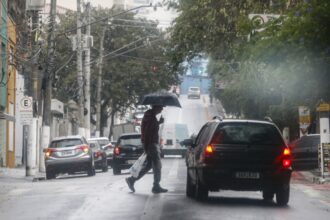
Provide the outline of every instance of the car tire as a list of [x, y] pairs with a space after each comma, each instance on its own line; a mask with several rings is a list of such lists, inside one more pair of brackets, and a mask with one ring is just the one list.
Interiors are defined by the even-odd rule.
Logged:
[[113, 167], [113, 174], [116, 175], [120, 175], [121, 173], [121, 169], [116, 167]]
[[206, 186], [198, 179], [198, 176], [197, 178], [197, 182], [195, 188], [195, 198], [199, 201], [203, 201], [207, 199], [208, 197], [208, 190]]
[[103, 163], [102, 172], [108, 172], [108, 164], [106, 158], [105, 161]]
[[278, 189], [276, 193], [276, 201], [279, 206], [285, 206], [287, 205], [289, 201], [290, 189], [290, 185], [287, 183], [283, 184], [278, 188]]
[[56, 174], [55, 173], [50, 171], [46, 171], [46, 178], [47, 180], [56, 178]]
[[91, 165], [88, 169], [87, 172], [88, 176], [95, 176], [96, 172], [95, 171], [95, 167]]
[[186, 196], [192, 198], [195, 196], [195, 188], [196, 188], [195, 184], [192, 183], [192, 180], [190, 176], [188, 171], [187, 170], [187, 175], [186, 190]]
[[263, 200], [268, 202], [273, 200], [274, 196], [274, 192], [268, 189], [264, 189], [266, 190], [263, 190], [263, 195], [262, 193], [263, 197]]

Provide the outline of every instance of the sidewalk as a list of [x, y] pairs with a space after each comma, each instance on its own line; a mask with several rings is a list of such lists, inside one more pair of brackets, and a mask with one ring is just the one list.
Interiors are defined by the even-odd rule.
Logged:
[[26, 176], [26, 174], [25, 167], [14, 168], [10, 168], [0, 167], [0, 182], [33, 182], [45, 179], [45, 175], [44, 173], [36, 172], [37, 173], [33, 176]]

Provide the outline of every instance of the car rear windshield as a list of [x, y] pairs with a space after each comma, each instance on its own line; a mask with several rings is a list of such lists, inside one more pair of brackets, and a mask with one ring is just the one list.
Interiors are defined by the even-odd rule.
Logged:
[[120, 145], [127, 145], [142, 146], [141, 139], [141, 137], [139, 136], [135, 135], [133, 136], [125, 136], [121, 137], [119, 141], [120, 141]]
[[104, 146], [110, 143], [109, 141], [105, 140], [98, 140], [98, 142], [100, 146]]
[[266, 145], [270, 145], [283, 146], [284, 142], [279, 132], [275, 126], [269, 124], [253, 123], [227, 123], [225, 124], [219, 124], [219, 125], [214, 134], [211, 141], [212, 144], [249, 144]]
[[62, 139], [64, 140], [60, 140], [52, 141], [50, 147], [51, 148], [61, 148], [70, 147], [83, 144], [83, 142], [79, 139]]

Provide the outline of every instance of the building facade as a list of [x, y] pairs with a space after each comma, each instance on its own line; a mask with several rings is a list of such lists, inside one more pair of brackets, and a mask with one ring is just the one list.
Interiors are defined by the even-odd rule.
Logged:
[[8, 116], [6, 113], [7, 97], [7, 67], [6, 63], [7, 55], [7, 0], [1, 0], [0, 7], [0, 55], [1, 53], [0, 62], [0, 166], [5, 166], [7, 161], [6, 160], [6, 139], [7, 134], [6, 131]]

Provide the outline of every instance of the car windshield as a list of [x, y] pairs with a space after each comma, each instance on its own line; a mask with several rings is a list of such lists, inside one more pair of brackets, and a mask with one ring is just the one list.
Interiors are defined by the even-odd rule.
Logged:
[[61, 148], [70, 147], [83, 144], [83, 142], [79, 139], [64, 139], [62, 140], [56, 140], [51, 142], [50, 148]]
[[244, 144], [265, 145], [269, 145], [280, 146], [284, 145], [283, 139], [277, 129], [273, 126], [268, 124], [252, 123], [229, 123], [225, 124], [220, 124], [217, 129], [210, 143], [217, 144]]
[[110, 143], [108, 140], [98, 140], [98, 142], [100, 146], [104, 146]]
[[142, 145], [141, 141], [140, 136], [124, 136], [122, 137], [121, 137], [119, 141], [120, 145], [127, 145], [142, 146]]

